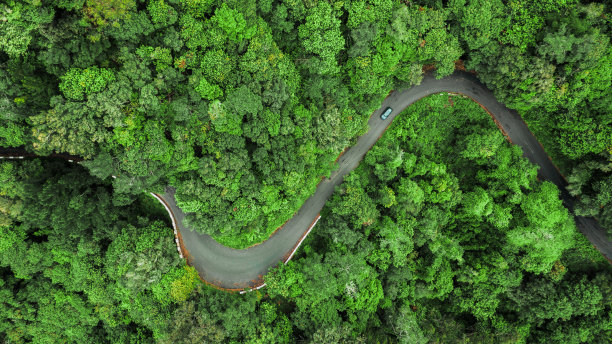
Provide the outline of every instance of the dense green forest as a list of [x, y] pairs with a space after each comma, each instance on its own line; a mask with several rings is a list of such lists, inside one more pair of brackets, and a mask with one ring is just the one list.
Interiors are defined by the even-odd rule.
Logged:
[[190, 213], [187, 224], [229, 246], [241, 248], [263, 241], [297, 211], [322, 178], [336, 168], [335, 158], [367, 129], [367, 119], [391, 90], [419, 84], [425, 69], [442, 78], [461, 66], [474, 71], [499, 100], [519, 112], [570, 183], [568, 190], [578, 199], [576, 214], [596, 217], [612, 236], [612, 54], [609, 4], [572, 0], [289, 1], [143, 0], [5, 0], [0, 2], [0, 147], [19, 147], [42, 156], [55, 152], [85, 157], [81, 166], [48, 158], [0, 163], [0, 340], [7, 342], [146, 343], [378, 343], [606, 343], [612, 336], [612, 272], [610, 266], [577, 230], [554, 185], [536, 180], [537, 168], [521, 157], [521, 149], [507, 143], [486, 113], [470, 100], [444, 94], [425, 98], [402, 113], [323, 209], [321, 220], [292, 261], [266, 276], [267, 288], [242, 295], [220, 292], [200, 283], [196, 271], [178, 258], [167, 213], [145, 192], [161, 192], [166, 185], [176, 186], [178, 206]]

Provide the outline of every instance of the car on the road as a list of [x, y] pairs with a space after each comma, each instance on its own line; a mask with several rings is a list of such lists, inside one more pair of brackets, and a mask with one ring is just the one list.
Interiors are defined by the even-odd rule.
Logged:
[[388, 117], [392, 112], [393, 111], [391, 107], [387, 107], [383, 113], [381, 114], [381, 118], [382, 120], [386, 120]]

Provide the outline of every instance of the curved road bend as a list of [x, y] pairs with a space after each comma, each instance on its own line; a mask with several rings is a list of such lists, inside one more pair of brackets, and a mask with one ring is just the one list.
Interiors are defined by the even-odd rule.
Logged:
[[[168, 187], [163, 197], [174, 214], [182, 235], [183, 247], [188, 251], [189, 263], [197, 269], [204, 280], [219, 287], [230, 289], [252, 288], [262, 285], [261, 277], [267, 273], [268, 269], [281, 261], [286, 262], [289, 256], [296, 249], [302, 237], [309, 229], [337, 185], [341, 184], [345, 176], [358, 166], [364, 156], [376, 142], [394, 118], [406, 108], [421, 98], [440, 92], [451, 92], [464, 94], [477, 102], [489, 112], [512, 142], [522, 147], [525, 156], [540, 167], [538, 174], [540, 178], [549, 180], [557, 185], [561, 191], [561, 196], [567, 208], [573, 210], [573, 200], [564, 188], [567, 184], [544, 150], [518, 114], [497, 101], [493, 94], [472, 75], [464, 72], [456, 72], [450, 76], [437, 80], [430, 75], [426, 75], [420, 85], [401, 92], [393, 92], [383, 103], [380, 109], [374, 112], [368, 122], [370, 129], [367, 133], [358, 139], [357, 143], [343, 154], [338, 160], [339, 168], [331, 174], [330, 178], [321, 182], [313, 195], [302, 205], [297, 214], [267, 240], [260, 244], [246, 249], [239, 250], [226, 247], [221, 245], [207, 235], [195, 232], [181, 225], [185, 214], [176, 206], [173, 187]], [[612, 243], [606, 239], [605, 232], [594, 219], [576, 216], [577, 227], [605, 257], [612, 262]], [[387, 107], [393, 107], [393, 113], [386, 121], [380, 120], [380, 114]]]
[[[339, 168], [328, 178], [321, 182], [313, 195], [305, 201], [297, 214], [267, 240], [258, 245], [242, 250], [233, 249], [220, 245], [208, 235], [196, 233], [183, 225], [184, 213], [177, 207], [174, 196], [175, 188], [167, 187], [164, 195], [159, 195], [172, 218], [175, 230], [180, 230], [183, 245], [189, 264], [196, 268], [202, 279], [218, 287], [229, 289], [240, 289], [260, 287], [262, 283], [262, 276], [266, 274], [269, 268], [282, 261], [286, 262], [299, 246], [303, 237], [309, 232], [325, 203], [346, 175], [356, 168], [369, 149], [373, 146], [394, 118], [407, 107], [419, 99], [436, 93], [447, 92], [459, 93], [468, 96], [485, 108], [494, 119], [500, 128], [514, 144], [521, 146], [526, 157], [540, 167], [538, 174], [539, 178], [549, 180], [557, 185], [561, 191], [561, 198], [568, 209], [573, 210], [574, 201], [565, 188], [567, 184], [542, 147], [516, 112], [509, 109], [495, 99], [492, 93], [472, 75], [464, 72], [457, 72], [438, 81], [430, 75], [425, 75], [420, 85], [400, 92], [393, 92], [383, 103], [380, 109], [373, 113], [368, 123], [371, 129], [338, 159]], [[593, 245], [612, 263], [612, 243], [606, 239], [605, 232], [593, 218], [575, 216], [577, 226]], [[387, 107], [392, 107], [394, 111], [386, 121], [380, 120], [380, 114]]]

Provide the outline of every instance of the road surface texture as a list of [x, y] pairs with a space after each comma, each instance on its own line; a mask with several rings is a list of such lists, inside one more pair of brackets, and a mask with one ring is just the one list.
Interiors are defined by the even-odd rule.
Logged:
[[[358, 139], [357, 143], [343, 154], [338, 160], [339, 167], [330, 176], [320, 183], [314, 194], [302, 205], [297, 214], [267, 240], [260, 244], [246, 249], [239, 250], [222, 246], [207, 235], [197, 233], [181, 225], [185, 214], [176, 206], [173, 195], [175, 189], [168, 187], [163, 197], [176, 217], [189, 264], [195, 267], [205, 281], [222, 288], [232, 289], [253, 288], [261, 285], [262, 281], [261, 277], [267, 273], [268, 269], [281, 262], [286, 262], [297, 247], [302, 238], [312, 227], [312, 223], [334, 191], [335, 187], [341, 184], [345, 176], [358, 166], [365, 155], [376, 142], [394, 118], [401, 112], [416, 101], [426, 96], [442, 92], [460, 93], [469, 97], [481, 105], [493, 118], [510, 141], [522, 147], [525, 156], [532, 162], [540, 167], [538, 174], [539, 178], [548, 180], [556, 184], [561, 191], [561, 197], [570, 212], [574, 204], [573, 200], [565, 188], [567, 184], [544, 150], [518, 114], [497, 101], [493, 94], [472, 75], [464, 72], [456, 72], [450, 76], [437, 80], [430, 75], [426, 75], [420, 85], [401, 92], [393, 92], [372, 115], [368, 123], [370, 128], [368, 132]], [[608, 260], [612, 260], [612, 243], [606, 239], [605, 232], [594, 219], [576, 216], [576, 223], [579, 229], [589, 240]], [[393, 107], [393, 112], [387, 120], [381, 120], [380, 115], [387, 107]]]
[[[566, 190], [567, 182], [553, 164], [541, 145], [529, 130], [519, 115], [496, 100], [492, 93], [471, 74], [458, 71], [448, 77], [438, 80], [427, 74], [419, 86], [414, 86], [407, 90], [392, 93], [372, 115], [368, 123], [370, 128], [368, 132], [359, 138], [356, 144], [338, 158], [338, 169], [320, 183], [314, 194], [306, 200], [295, 216], [267, 240], [258, 245], [242, 250], [229, 248], [219, 244], [208, 235], [195, 232], [183, 225], [184, 214], [176, 204], [174, 195], [175, 189], [169, 185], [163, 195], [155, 195], [166, 208], [171, 216], [177, 239], [189, 264], [196, 268], [203, 280], [217, 287], [240, 290], [261, 287], [263, 283], [263, 277], [270, 268], [282, 262], [287, 262], [317, 221], [321, 210], [338, 185], [342, 183], [344, 177], [357, 167], [365, 155], [377, 141], [396, 116], [413, 103], [426, 96], [443, 92], [459, 93], [469, 97], [478, 103], [488, 112], [507, 138], [513, 143], [522, 147], [524, 156], [539, 167], [538, 178], [551, 181], [558, 186], [561, 192], [560, 196], [568, 210], [573, 211], [574, 201]], [[593, 218], [575, 216], [577, 226], [593, 245], [612, 263], [612, 243], [606, 239], [605, 232]], [[388, 107], [393, 107], [393, 112], [387, 120], [380, 120], [380, 114]], [[18, 156], [7, 151], [7, 155]]]

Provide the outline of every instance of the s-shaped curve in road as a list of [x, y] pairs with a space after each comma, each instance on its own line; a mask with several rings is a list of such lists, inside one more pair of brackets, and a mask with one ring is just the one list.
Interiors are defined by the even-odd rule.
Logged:
[[[518, 114], [497, 101], [493, 94], [472, 75], [464, 72], [456, 72], [449, 76], [438, 80], [427, 74], [420, 84], [404, 91], [392, 93], [382, 104], [381, 108], [373, 113], [368, 123], [370, 129], [366, 134], [360, 137], [355, 145], [348, 150], [338, 159], [339, 168], [321, 182], [312, 196], [308, 198], [296, 214], [267, 240], [258, 245], [242, 250], [233, 249], [221, 245], [208, 235], [195, 232], [183, 225], [185, 214], [177, 207], [174, 196], [175, 188], [167, 187], [163, 195], [154, 195], [164, 206], [170, 215], [180, 249], [182, 248], [190, 265], [194, 266], [203, 280], [219, 288], [240, 290], [264, 286], [262, 278], [270, 268], [281, 262], [287, 262], [316, 223], [319, 217], [319, 213], [337, 185], [341, 184], [345, 176], [356, 168], [365, 155], [381, 136], [393, 119], [407, 107], [423, 97], [442, 92], [450, 92], [463, 94], [480, 104], [491, 116], [505, 136], [513, 143], [522, 147], [524, 156], [540, 167], [538, 174], [539, 178], [549, 180], [560, 188], [560, 197], [571, 212], [574, 206], [574, 200], [566, 190], [567, 183], [539, 143]], [[587, 217], [575, 216], [577, 226], [592, 244], [612, 263], [612, 242], [607, 240], [605, 232], [593, 218]], [[37, 157], [20, 149], [0, 149], [0, 158]], [[387, 107], [392, 107], [395, 112], [386, 120], [380, 120], [380, 113]], [[53, 154], [53, 156], [76, 162], [82, 158], [63, 154]]]
[[[195, 232], [182, 225], [185, 215], [177, 206], [174, 198], [175, 188], [168, 187], [164, 195], [157, 195], [173, 218], [173, 224], [182, 237], [181, 241], [190, 265], [194, 266], [204, 281], [224, 289], [240, 289], [257, 288], [263, 286], [262, 276], [266, 274], [269, 268], [289, 260], [319, 218], [319, 213], [337, 185], [341, 184], [345, 176], [358, 166], [365, 155], [381, 136], [396, 115], [418, 100], [429, 95], [444, 92], [460, 93], [469, 97], [478, 103], [490, 114], [504, 134], [511, 142], [522, 147], [524, 156], [539, 167], [538, 178], [549, 180], [558, 186], [561, 192], [561, 198], [568, 209], [573, 211], [574, 201], [565, 188], [567, 183], [553, 164], [541, 145], [529, 130], [519, 114], [497, 101], [493, 94], [471, 74], [458, 71], [451, 75], [439, 80], [427, 74], [420, 84], [404, 91], [392, 93], [382, 104], [381, 108], [373, 113], [368, 121], [369, 131], [358, 139], [357, 143], [345, 152], [338, 160], [339, 168], [321, 182], [312, 196], [308, 198], [296, 214], [279, 230], [268, 239], [258, 245], [239, 250], [223, 246], [208, 235]], [[604, 231], [593, 218], [575, 216], [576, 224], [581, 231], [596, 248], [612, 263], [612, 242], [608, 241]], [[393, 107], [393, 114], [386, 120], [380, 120], [380, 113], [387, 107]]]

